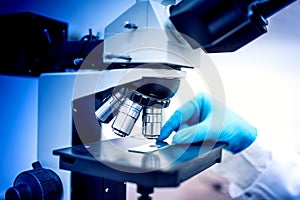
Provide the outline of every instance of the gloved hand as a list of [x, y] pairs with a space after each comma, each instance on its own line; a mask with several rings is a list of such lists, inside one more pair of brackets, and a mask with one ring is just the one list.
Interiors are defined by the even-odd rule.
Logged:
[[162, 127], [161, 134], [157, 140], [162, 141], [167, 138], [174, 131], [178, 132], [173, 137], [173, 143], [187, 143], [200, 142], [206, 140], [210, 140], [224, 142], [229, 145], [225, 148], [233, 153], [238, 153], [246, 148], [256, 139], [257, 133], [256, 129], [248, 123], [241, 117], [217, 101], [212, 99], [209, 95], [200, 92], [197, 96], [178, 109]]

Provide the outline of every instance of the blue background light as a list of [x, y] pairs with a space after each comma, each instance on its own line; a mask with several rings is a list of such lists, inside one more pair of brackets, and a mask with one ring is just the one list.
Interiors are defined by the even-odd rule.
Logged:
[[133, 0], [90, 0], [86, 1], [80, 0], [79, 1], [67, 0], [62, 1], [56, 0], [47, 0], [43, 1], [33, 0], [26, 0], [22, 1], [18, 0], [4, 0], [0, 2], [0, 13], [6, 13], [28, 11], [65, 22], [69, 23], [69, 37], [73, 39], [79, 39], [88, 33], [88, 29], [91, 28], [93, 29], [93, 33], [100, 32], [103, 37], [104, 27], [119, 15], [136, 2]]

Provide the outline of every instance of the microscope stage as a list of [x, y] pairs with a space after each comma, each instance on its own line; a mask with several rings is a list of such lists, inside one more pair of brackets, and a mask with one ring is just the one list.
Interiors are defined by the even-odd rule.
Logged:
[[[82, 145], [56, 150], [53, 153], [60, 156], [60, 168], [87, 175], [104, 178], [119, 182], [129, 182], [148, 187], [176, 187], [182, 182], [208, 168], [214, 164], [221, 161], [221, 157], [222, 149], [226, 146], [223, 144], [208, 142], [200, 143], [189, 145], [180, 145], [176, 144], [159, 146], [163, 148], [156, 148], [157, 146], [153, 146], [153, 142], [143, 138], [129, 137], [121, 138], [97, 142], [86, 145]], [[143, 153], [144, 146], [151, 150]]]

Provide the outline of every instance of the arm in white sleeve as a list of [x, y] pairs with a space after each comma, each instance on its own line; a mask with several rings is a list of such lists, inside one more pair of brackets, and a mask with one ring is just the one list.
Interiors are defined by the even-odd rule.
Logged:
[[233, 155], [228, 153], [224, 155], [223, 162], [213, 169], [213, 170], [223, 176], [230, 182], [229, 189], [229, 193], [233, 198], [242, 199], [272, 199], [276, 200], [281, 199], [300, 199], [300, 156], [294, 152], [291, 151], [283, 153], [277, 154], [264, 148], [256, 141], [241, 153]]

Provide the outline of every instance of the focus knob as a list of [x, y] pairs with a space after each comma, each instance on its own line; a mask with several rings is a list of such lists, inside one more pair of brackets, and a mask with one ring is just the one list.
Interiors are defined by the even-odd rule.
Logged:
[[51, 170], [43, 168], [39, 162], [32, 163], [33, 168], [32, 170], [26, 171], [19, 174], [16, 178], [12, 187], [7, 190], [5, 196], [5, 200], [60, 200], [62, 197], [62, 183], [58, 175]]

